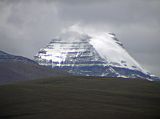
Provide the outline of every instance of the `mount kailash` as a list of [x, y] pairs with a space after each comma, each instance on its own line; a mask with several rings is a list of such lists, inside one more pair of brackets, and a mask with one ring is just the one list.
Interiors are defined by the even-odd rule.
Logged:
[[51, 40], [49, 44], [48, 44], [37, 53], [34, 58], [36, 62], [37, 62], [41, 65], [43, 65], [54, 68], [55, 69], [65, 70], [74, 75], [83, 76], [89, 76], [108, 77], [112, 77], [133, 78], [139, 78], [151, 80], [159, 80], [159, 78], [153, 75], [152, 75], [141, 67], [128, 53], [121, 42], [116, 37], [114, 33], [96, 32], [86, 32], [78, 30], [72, 28], [62, 32], [59, 36]]

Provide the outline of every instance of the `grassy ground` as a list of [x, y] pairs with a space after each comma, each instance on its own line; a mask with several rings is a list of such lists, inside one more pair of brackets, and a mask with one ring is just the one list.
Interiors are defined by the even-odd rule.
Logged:
[[160, 119], [160, 82], [151, 82], [143, 80], [128, 80], [103, 78], [83, 77], [64, 77], [54, 78], [46, 79], [30, 81], [23, 82], [15, 84], [5, 85], [0, 86], [0, 119], [34, 119]]

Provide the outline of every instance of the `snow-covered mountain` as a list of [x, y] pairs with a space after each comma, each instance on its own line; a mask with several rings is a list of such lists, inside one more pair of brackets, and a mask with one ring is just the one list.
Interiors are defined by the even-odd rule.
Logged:
[[92, 76], [113, 77], [135, 78], [142, 78], [150, 80], [154, 80], [159, 79], [153, 76], [142, 68], [128, 53], [125, 49], [123, 45], [116, 37], [114, 33], [96, 32], [86, 32], [74, 27], [70, 27], [72, 28], [66, 29], [56, 38], [52, 39], [50, 43], [45, 47], [41, 49], [40, 50], [36, 55], [35, 57], [35, 61], [37, 62], [41, 65], [45, 65], [53, 68], [58, 69], [66, 70], [72, 74], [76, 75], [87, 76]]

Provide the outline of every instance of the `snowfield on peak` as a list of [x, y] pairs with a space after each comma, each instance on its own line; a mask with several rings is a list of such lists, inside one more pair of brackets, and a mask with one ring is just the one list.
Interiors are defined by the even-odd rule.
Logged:
[[73, 38], [76, 33], [77, 35], [77, 33], [81, 36], [85, 35], [90, 37], [89, 41], [90, 39], [89, 43], [92, 45], [102, 58], [103, 58], [110, 64], [108, 65], [113, 65], [119, 67], [127, 68], [142, 71], [146, 73], [147, 71], [142, 68], [128, 53], [124, 48], [123, 44], [117, 39], [115, 34], [114, 33], [106, 32], [102, 32], [91, 30], [93, 31], [86, 29], [88, 30], [83, 30], [82, 28], [77, 25], [74, 25], [69, 28], [64, 30], [63, 32], [64, 34], [70, 32], [72, 32], [71, 40], [76, 40], [76, 38]]
[[98, 35], [92, 35], [92, 38], [90, 39], [90, 43], [93, 45], [96, 50], [100, 55], [100, 56], [106, 60], [111, 64], [109, 65], [115, 65], [119, 67], [122, 67], [131, 69], [135, 69], [140, 71], [144, 71], [144, 69], [132, 58], [124, 48], [121, 42], [114, 39], [118, 39], [114, 36], [114, 37], [109, 34], [105, 33], [101, 33]]

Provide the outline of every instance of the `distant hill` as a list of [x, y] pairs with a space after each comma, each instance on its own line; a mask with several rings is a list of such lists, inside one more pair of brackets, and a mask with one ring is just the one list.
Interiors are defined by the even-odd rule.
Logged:
[[7, 53], [3, 51], [0, 51], [0, 63], [9, 62], [20, 62], [27, 63], [38, 64], [36, 62], [32, 60], [21, 56], [17, 56], [10, 54]]
[[18, 81], [28, 80], [42, 78], [58, 76], [63, 75], [67, 75], [67, 73], [60, 71], [54, 70], [47, 67], [38, 65], [37, 63], [32, 60], [21, 56], [17, 56], [6, 53], [2, 51], [0, 51], [0, 84], [12, 83]]

